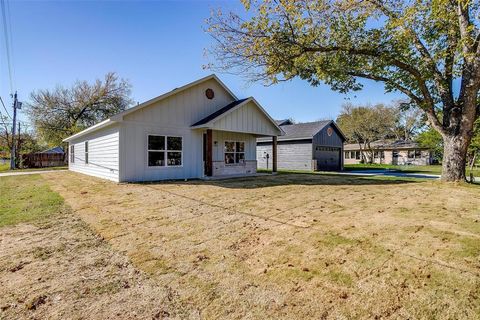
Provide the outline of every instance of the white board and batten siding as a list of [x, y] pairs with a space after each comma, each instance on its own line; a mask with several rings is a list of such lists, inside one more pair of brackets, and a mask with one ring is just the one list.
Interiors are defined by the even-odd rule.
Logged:
[[279, 133], [278, 129], [273, 126], [271, 120], [255, 105], [254, 101], [250, 101], [240, 108], [234, 110], [217, 121], [213, 124], [212, 129], [217, 130], [239, 132], [266, 135], [277, 136]]
[[[96, 131], [73, 140], [69, 142], [70, 153], [71, 151], [71, 146], [74, 146], [74, 154], [75, 158], [73, 164], [69, 152], [69, 169], [73, 171], [118, 182], [119, 180], [119, 146], [120, 126], [116, 124]], [[88, 141], [88, 164], [85, 160], [85, 142]]]
[[[203, 150], [203, 130], [192, 130], [191, 125], [235, 100], [218, 82], [212, 79], [192, 87], [130, 114], [126, 115], [122, 121], [121, 144], [122, 181], [149, 181], [175, 179], [183, 179], [198, 178], [203, 176], [203, 162], [202, 158]], [[182, 137], [182, 165], [177, 167], [148, 167], [147, 139], [150, 134]], [[213, 100], [206, 99], [204, 91], [209, 88], [216, 92]]]

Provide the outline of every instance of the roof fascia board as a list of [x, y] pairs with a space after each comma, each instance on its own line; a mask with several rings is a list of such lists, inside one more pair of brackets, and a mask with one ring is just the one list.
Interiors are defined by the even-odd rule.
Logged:
[[108, 126], [115, 123], [116, 122], [110, 119], [108, 119], [99, 123], [88, 128], [73, 135], [62, 140], [64, 142], [68, 142], [72, 140], [80, 137], [86, 134], [93, 132], [97, 130]]
[[223, 89], [224, 89], [236, 100], [238, 100], [234, 93], [214, 74], [205, 77], [187, 84], [181, 87], [172, 90], [162, 95], [156, 97], [140, 104], [132, 108], [126, 110], [118, 114], [111, 117], [112, 120], [118, 121], [122, 121], [124, 116], [134, 112], [152, 104], [160, 101], [174, 95], [179, 93], [194, 86], [209, 80], [213, 79], [219, 83]]
[[204, 124], [197, 126], [191, 127], [192, 129], [203, 128], [209, 128], [217, 121], [234, 111], [240, 108], [246, 104], [252, 101], [259, 109], [270, 121], [280, 132], [280, 136], [283, 136], [285, 133], [276, 123], [259, 103], [253, 97], [249, 97], [244, 101], [233, 108], [215, 118]]

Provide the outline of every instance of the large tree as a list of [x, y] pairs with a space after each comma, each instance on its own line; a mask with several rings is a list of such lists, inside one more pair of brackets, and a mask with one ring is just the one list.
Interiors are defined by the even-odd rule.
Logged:
[[130, 98], [131, 87], [127, 80], [121, 79], [114, 73], [107, 73], [103, 81], [97, 80], [91, 84], [85, 81], [78, 81], [70, 88], [66, 88], [59, 86], [53, 90], [39, 90], [31, 94], [31, 101], [28, 106], [27, 112], [40, 137], [51, 146], [60, 145], [63, 139], [111, 116], [126, 109], [132, 102]]
[[374, 149], [371, 144], [374, 141], [392, 137], [399, 126], [398, 123], [399, 117], [397, 108], [385, 106], [381, 103], [373, 106], [367, 105], [360, 105], [356, 106], [350, 103], [343, 105], [340, 114], [336, 120], [339, 126], [349, 142], [358, 144], [362, 151], [362, 160], [369, 163], [373, 162]]
[[[243, 0], [249, 18], [244, 19], [233, 13], [223, 14], [219, 11], [213, 13], [208, 22], [208, 31], [218, 43], [212, 50], [218, 67], [249, 75], [252, 80], [262, 80], [269, 84], [298, 77], [314, 85], [325, 83], [341, 93], [363, 88], [360, 78], [383, 82], [387, 91], [400, 91], [425, 113], [431, 126], [440, 133], [444, 142], [444, 151], [442, 179], [449, 181], [460, 181], [465, 179], [466, 153], [472, 137], [473, 124], [480, 114], [477, 102], [480, 84], [480, 58], [479, 1], [464, 0], [414, 0], [410, 1], [388, 0], [320, 0], [316, 1], [282, 0], [251, 1]], [[458, 84], [458, 90], [454, 90], [454, 84]]]

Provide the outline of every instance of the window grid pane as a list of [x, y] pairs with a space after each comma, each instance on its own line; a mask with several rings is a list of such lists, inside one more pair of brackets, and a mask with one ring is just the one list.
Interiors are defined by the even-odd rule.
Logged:
[[149, 166], [165, 166], [165, 153], [163, 152], [148, 151], [148, 162]]
[[159, 151], [161, 150], [165, 150], [165, 136], [161, 136], [149, 135], [148, 138], [148, 150], [155, 150]]
[[182, 149], [182, 138], [180, 137], [169, 137], [171, 136], [167, 137], [167, 150], [172, 151], [181, 151]]

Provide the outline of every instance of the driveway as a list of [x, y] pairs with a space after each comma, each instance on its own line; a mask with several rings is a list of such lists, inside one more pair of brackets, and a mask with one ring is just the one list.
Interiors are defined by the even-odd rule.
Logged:
[[381, 169], [377, 169], [379, 170], [373, 169], [375, 170], [354, 170], [342, 172], [341, 174], [353, 175], [372, 176], [386, 176], [397, 177], [410, 178], [433, 179], [438, 179], [442, 176], [433, 174], [415, 173], [404, 172], [395, 170]]
[[11, 171], [3, 172], [0, 173], [0, 177], [12, 176], [27, 175], [35, 174], [50, 173], [61, 171], [66, 171], [66, 169], [57, 169], [55, 170], [30, 170], [26, 171], [22, 170]]

